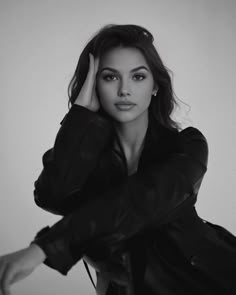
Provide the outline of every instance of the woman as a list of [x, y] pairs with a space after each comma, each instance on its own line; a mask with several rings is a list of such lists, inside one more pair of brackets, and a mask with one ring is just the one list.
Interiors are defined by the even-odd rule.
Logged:
[[143, 27], [132, 25], [108, 25], [101, 29], [90, 41], [81, 54], [75, 73], [69, 86], [69, 102], [72, 106], [62, 121], [53, 147], [43, 155], [43, 169], [35, 183], [34, 195], [36, 204], [45, 210], [64, 217], [51, 227], [47, 226], [39, 232], [28, 248], [1, 257], [0, 271], [2, 294], [8, 294], [10, 285], [28, 275], [42, 262], [64, 275], [81, 259], [90, 264], [96, 270], [97, 278], [96, 293], [100, 295], [130, 294], [183, 295], [235, 294], [236, 262], [236, 239], [232, 234], [222, 227], [201, 219], [194, 208], [200, 186], [207, 168], [208, 154], [208, 145], [205, 137], [198, 129], [191, 127], [182, 130], [170, 117], [175, 104], [170, 77], [153, 44], [153, 35]]

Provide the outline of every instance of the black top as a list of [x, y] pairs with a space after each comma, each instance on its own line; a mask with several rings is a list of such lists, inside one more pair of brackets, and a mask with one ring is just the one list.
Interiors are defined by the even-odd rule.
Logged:
[[106, 294], [153, 294], [168, 295], [189, 294], [193, 295], [228, 294], [235, 288], [236, 270], [236, 239], [232, 234], [222, 227], [203, 220], [198, 215], [194, 207], [203, 177], [207, 169], [208, 153], [208, 146], [206, 138], [197, 128], [189, 127], [179, 132], [167, 129], [162, 126], [154, 126], [154, 121], [150, 119], [145, 139], [145, 144], [140, 157], [138, 168], [135, 174], [128, 176], [127, 166], [123, 150], [113, 150], [112, 145], [117, 138], [111, 122], [96, 113], [78, 105], [73, 105], [62, 121], [53, 147], [43, 155], [43, 169], [35, 183], [34, 195], [36, 204], [45, 210], [63, 216], [59, 222], [40, 231], [32, 242], [38, 244], [48, 256], [44, 263], [64, 275], [82, 258], [92, 264], [110, 283]]

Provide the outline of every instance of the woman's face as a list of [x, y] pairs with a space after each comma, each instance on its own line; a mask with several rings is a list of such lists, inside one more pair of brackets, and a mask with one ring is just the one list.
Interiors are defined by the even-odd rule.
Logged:
[[104, 110], [115, 120], [121, 122], [127, 122], [132, 121], [145, 114], [148, 114], [148, 108], [151, 101], [151, 97], [154, 92], [154, 80], [150, 69], [141, 51], [135, 48], [125, 48], [119, 47], [111, 50], [104, 54], [100, 59], [97, 77], [97, 89], [100, 99], [100, 103]]

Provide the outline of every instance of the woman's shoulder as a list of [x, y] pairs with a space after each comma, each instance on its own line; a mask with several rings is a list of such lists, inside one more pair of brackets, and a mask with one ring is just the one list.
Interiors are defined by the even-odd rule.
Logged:
[[199, 129], [193, 126], [189, 126], [185, 128], [180, 130], [178, 133], [180, 137], [187, 139], [201, 139], [205, 141], [207, 141], [207, 140], [203, 132]]
[[181, 148], [182, 152], [192, 156], [197, 159], [201, 159], [201, 163], [202, 162], [206, 164], [207, 163], [208, 155], [208, 143], [206, 137], [202, 131], [195, 127], [191, 126], [190, 126], [183, 129], [178, 133], [178, 141], [179, 145]]
[[163, 130], [163, 135], [160, 137], [163, 144], [175, 146], [176, 148], [181, 147], [183, 147], [183, 145], [193, 144], [193, 145], [198, 143], [198, 142], [203, 144], [206, 145], [208, 144], [207, 141], [206, 137], [202, 131], [197, 128], [193, 126], [190, 126], [180, 130], [174, 129], [176, 130], [172, 130], [165, 128]]

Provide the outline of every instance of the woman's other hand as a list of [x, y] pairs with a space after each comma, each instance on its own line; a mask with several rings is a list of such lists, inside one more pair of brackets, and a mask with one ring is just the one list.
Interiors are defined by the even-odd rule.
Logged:
[[87, 76], [85, 81], [81, 89], [79, 94], [74, 103], [85, 107], [95, 112], [100, 108], [100, 106], [96, 92], [96, 76], [98, 69], [99, 63], [99, 59], [97, 58], [95, 59], [93, 55], [90, 52], [89, 57], [89, 68]]
[[39, 265], [45, 260], [46, 256], [43, 250], [36, 244], [32, 244], [28, 247], [23, 249], [6, 255], [0, 256], [0, 295], [10, 295], [10, 285], [18, 281], [23, 279], [32, 273], [35, 268]]

